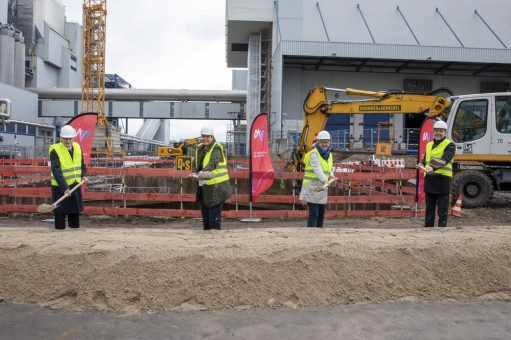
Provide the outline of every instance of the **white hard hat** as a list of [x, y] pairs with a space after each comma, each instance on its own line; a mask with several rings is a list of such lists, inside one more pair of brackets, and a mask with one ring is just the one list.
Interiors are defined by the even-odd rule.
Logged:
[[60, 131], [60, 136], [63, 138], [72, 138], [76, 137], [76, 131], [73, 127], [69, 125], [66, 125], [62, 127]]
[[214, 132], [213, 128], [209, 127], [202, 127], [201, 131], [201, 135], [210, 136], [214, 136]]
[[446, 122], [439, 120], [440, 121], [436, 121], [434, 125], [434, 129], [442, 129], [447, 130], [447, 126]]
[[320, 131], [316, 137], [316, 140], [320, 141], [321, 140], [331, 140], [331, 137], [328, 131], [322, 130], [324, 131]]

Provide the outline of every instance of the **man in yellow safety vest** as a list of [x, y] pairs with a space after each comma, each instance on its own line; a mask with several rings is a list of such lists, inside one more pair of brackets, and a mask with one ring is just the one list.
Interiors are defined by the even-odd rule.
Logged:
[[81, 189], [76, 190], [69, 194], [70, 190], [77, 185], [83, 180], [88, 181], [86, 174], [86, 170], [80, 145], [72, 140], [76, 137], [76, 131], [71, 125], [64, 125], [60, 132], [60, 143], [52, 144], [49, 148], [49, 153], [51, 164], [51, 179], [52, 201], [56, 201], [64, 195], [69, 196], [65, 199], [53, 210], [55, 217], [55, 229], [65, 229], [66, 225], [66, 214], [68, 218], [68, 226], [71, 228], [79, 228], [79, 215], [83, 208], [83, 202]]
[[452, 166], [455, 153], [455, 144], [446, 137], [447, 125], [444, 121], [438, 120], [434, 125], [434, 140], [427, 144], [425, 156], [420, 165], [425, 169], [424, 190], [426, 197], [425, 227], [434, 227], [435, 221], [435, 213], [438, 207], [438, 227], [446, 227], [447, 223], [449, 200], [449, 195], [451, 191], [453, 172]]

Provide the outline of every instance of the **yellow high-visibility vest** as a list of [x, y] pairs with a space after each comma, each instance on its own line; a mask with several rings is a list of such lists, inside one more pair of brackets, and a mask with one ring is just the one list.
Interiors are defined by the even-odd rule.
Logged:
[[305, 155], [304, 159], [304, 163], [306, 164], [305, 168], [305, 172], [304, 176], [303, 183], [304, 184], [310, 183], [312, 181], [319, 180], [312, 167], [309, 161], [311, 153], [314, 152], [318, 155], [322, 169], [326, 177], [328, 178], [333, 168], [333, 157], [331, 153], [330, 154], [328, 160], [325, 160], [320, 154], [316, 148], [314, 148]]
[[[429, 142], [426, 147], [425, 164], [426, 169], [430, 164], [430, 160], [433, 158], [442, 158], [445, 148], [452, 142], [446, 138], [442, 142], [433, 149], [433, 141]], [[448, 164], [434, 171], [434, 173], [450, 177], [453, 177], [453, 173], [452, 169], [453, 159]], [[425, 171], [425, 175], [427, 174]]]
[[[210, 159], [213, 149], [217, 146], [220, 148], [222, 155], [222, 161], [218, 163], [217, 169], [212, 170], [213, 177], [209, 179], [205, 182], [205, 185], [212, 185], [220, 183], [229, 180], [229, 178], [227, 166], [227, 162], [226, 158], [224, 154], [224, 150], [222, 145], [215, 142], [206, 154], [202, 162], [202, 166], [203, 170], [209, 163]], [[198, 169], [198, 151], [202, 144], [200, 144], [196, 151], [195, 161], [196, 169]]]
[[[73, 159], [68, 150], [63, 143], [52, 144], [49, 148], [49, 154], [51, 154], [52, 150], [55, 150], [58, 156], [63, 176], [67, 184], [71, 185], [75, 183], [79, 183], [81, 180], [82, 158], [82, 153], [81, 148], [79, 144], [73, 141]], [[58, 186], [58, 184], [54, 177], [54, 173], [51, 173], [51, 186]]]

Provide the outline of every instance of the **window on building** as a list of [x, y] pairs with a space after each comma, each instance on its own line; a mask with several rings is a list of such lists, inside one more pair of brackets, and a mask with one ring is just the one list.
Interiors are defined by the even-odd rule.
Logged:
[[432, 87], [433, 83], [432, 79], [405, 79], [403, 85], [404, 91], [408, 92], [427, 93], [432, 91]]
[[504, 92], [509, 92], [511, 89], [511, 83], [509, 82], [495, 81], [485, 81], [481, 82], [481, 93], [485, 93]]
[[27, 125], [23, 124], [17, 124], [17, 133], [20, 134], [27, 134]]
[[495, 99], [496, 124], [497, 131], [501, 133], [511, 134], [511, 96], [496, 96]]
[[244, 52], [248, 51], [248, 44], [246, 43], [232, 43], [231, 46], [231, 51], [236, 52]]
[[70, 67], [73, 71], [77, 71], [77, 57], [73, 55], [71, 55], [70, 59], [71, 59], [70, 63]]
[[6, 132], [11, 133], [16, 133], [16, 124], [12, 123], [10, 123], [6, 125]]
[[452, 133], [453, 141], [457, 143], [474, 141], [481, 138], [485, 135], [487, 128], [488, 105], [488, 101], [484, 99], [477, 99], [475, 100], [466, 100], [460, 103], [458, 107], [453, 125]]
[[35, 136], [36, 134], [36, 127], [34, 126], [30, 126], [30, 125], [26, 128], [28, 129], [27, 133], [30, 135], [31, 135]]

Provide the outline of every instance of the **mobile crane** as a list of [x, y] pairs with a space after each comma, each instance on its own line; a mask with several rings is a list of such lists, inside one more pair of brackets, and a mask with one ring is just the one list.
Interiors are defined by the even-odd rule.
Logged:
[[[493, 93], [443, 97], [439, 93], [450, 92], [446, 89], [439, 89], [426, 94], [397, 91], [369, 91], [350, 89], [335, 89], [323, 87], [315, 87], [309, 93], [304, 102], [303, 108], [305, 113], [304, 124], [297, 149], [293, 153], [291, 167], [298, 171], [304, 171], [303, 157], [312, 147], [314, 137], [325, 128], [329, 116], [336, 114], [418, 114], [433, 118], [446, 120], [448, 126], [447, 137], [457, 145], [454, 166], [453, 194], [464, 194], [463, 206], [470, 208], [485, 205], [492, 196], [494, 191], [511, 190], [511, 93]], [[352, 95], [370, 97], [370, 99], [354, 100], [339, 100], [328, 96], [333, 93], [343, 92], [347, 95]]]

